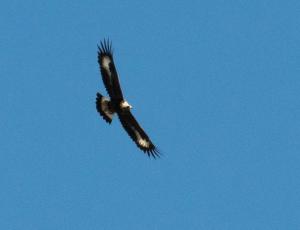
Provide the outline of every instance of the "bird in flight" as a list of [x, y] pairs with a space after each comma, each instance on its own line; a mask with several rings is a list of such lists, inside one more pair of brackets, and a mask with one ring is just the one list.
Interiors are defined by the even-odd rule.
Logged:
[[148, 136], [138, 123], [135, 118], [130, 111], [132, 107], [124, 98], [122, 92], [119, 81], [117, 72], [114, 63], [113, 59], [112, 44], [109, 40], [105, 40], [100, 42], [100, 47], [98, 44], [98, 62], [99, 64], [103, 82], [109, 96], [109, 98], [103, 96], [99, 93], [96, 94], [96, 108], [99, 113], [107, 123], [111, 123], [114, 115], [117, 114], [122, 125], [130, 137], [142, 151], [150, 156], [159, 157], [159, 152]]

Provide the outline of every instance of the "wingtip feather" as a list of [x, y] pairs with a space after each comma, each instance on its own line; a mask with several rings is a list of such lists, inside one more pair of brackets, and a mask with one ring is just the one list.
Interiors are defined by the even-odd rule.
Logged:
[[105, 55], [111, 55], [111, 57], [113, 53], [112, 48], [112, 42], [109, 38], [105, 39], [104, 37], [103, 41], [100, 41], [100, 45], [97, 45], [98, 49], [100, 54]]
[[144, 149], [143, 151], [149, 156], [147, 157], [151, 157], [151, 156], [155, 159], [160, 158], [161, 154], [159, 150], [154, 146], [152, 146], [152, 147], [148, 149]]

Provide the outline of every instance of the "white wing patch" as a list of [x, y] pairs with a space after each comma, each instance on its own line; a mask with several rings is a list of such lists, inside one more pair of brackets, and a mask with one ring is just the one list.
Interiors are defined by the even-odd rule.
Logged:
[[136, 130], [132, 127], [134, 131], [137, 138], [137, 141], [139, 144], [140, 145], [143, 147], [147, 148], [151, 145], [150, 144], [147, 140], [142, 138], [138, 131]]
[[102, 111], [106, 114], [104, 115], [108, 116], [111, 120], [113, 117], [114, 112], [109, 109], [108, 106], [109, 99], [104, 97], [102, 97], [101, 100], [101, 107]]
[[110, 74], [109, 64], [111, 63], [111, 59], [107, 56], [104, 56], [102, 60], [102, 64], [103, 68], [105, 68], [108, 73]]

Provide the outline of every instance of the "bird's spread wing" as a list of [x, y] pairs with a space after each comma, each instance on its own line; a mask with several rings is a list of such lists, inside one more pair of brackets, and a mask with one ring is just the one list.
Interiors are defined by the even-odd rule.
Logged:
[[123, 99], [123, 97], [119, 82], [118, 76], [114, 63], [113, 59], [112, 46], [111, 42], [104, 40], [104, 42], [101, 42], [99, 47], [98, 45], [98, 63], [99, 63], [103, 81], [106, 89], [111, 99]]
[[139, 148], [150, 156], [150, 154], [154, 157], [159, 156], [159, 152], [155, 146], [144, 131], [140, 126], [130, 111], [125, 111], [118, 114], [120, 119], [121, 123], [128, 134], [131, 138], [136, 144]]

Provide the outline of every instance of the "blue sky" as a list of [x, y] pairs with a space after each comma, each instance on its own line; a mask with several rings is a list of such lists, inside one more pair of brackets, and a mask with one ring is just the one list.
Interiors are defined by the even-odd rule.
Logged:
[[[0, 122], [0, 229], [7, 229], [175, 229], [290, 229], [300, 229], [300, 100], [300, 44], [299, 1], [255, 1], [133, 1], [15, 1], [1, 1], [0, 14], [0, 95], [1, 99]], [[98, 115], [95, 108], [95, 92], [106, 94], [100, 75], [97, 60], [97, 43], [108, 36], [113, 42], [115, 61], [125, 97], [134, 106], [133, 113], [163, 154], [160, 160], [150, 159], [137, 149], [122, 128], [117, 118], [110, 127]]]

